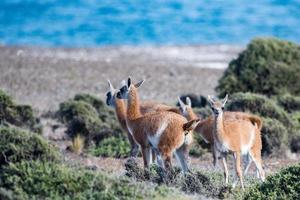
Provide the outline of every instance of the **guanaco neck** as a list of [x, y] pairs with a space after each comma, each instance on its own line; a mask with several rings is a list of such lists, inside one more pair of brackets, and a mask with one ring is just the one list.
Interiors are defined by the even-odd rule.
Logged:
[[189, 107], [187, 110], [187, 117], [188, 121], [198, 119], [200, 118], [194, 113], [193, 109]]
[[225, 134], [224, 122], [223, 117], [223, 112], [221, 113], [217, 116], [213, 117], [215, 118], [215, 131], [214, 131], [216, 139], [219, 139], [217, 140], [221, 142], [222, 141], [223, 141]]
[[140, 110], [140, 103], [138, 94], [137, 89], [132, 85], [129, 89], [128, 99], [127, 112], [127, 119], [129, 120], [133, 120], [142, 116]]
[[125, 101], [123, 99], [115, 98], [115, 110], [117, 118], [122, 127], [122, 128], [126, 130], [127, 129], [126, 120], [126, 108]]

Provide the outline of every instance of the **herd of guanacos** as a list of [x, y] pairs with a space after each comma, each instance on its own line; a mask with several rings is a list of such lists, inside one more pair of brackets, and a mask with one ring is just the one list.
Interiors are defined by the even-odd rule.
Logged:
[[257, 175], [263, 182], [265, 178], [265, 173], [262, 166], [261, 150], [262, 146], [261, 136], [262, 120], [257, 116], [243, 112], [234, 112], [224, 111], [224, 107], [228, 99], [228, 94], [224, 99], [219, 100], [210, 96], [207, 98], [212, 110], [213, 115], [206, 119], [202, 119], [193, 112], [191, 105], [191, 101], [187, 96], [185, 104], [179, 97], [179, 108], [149, 101], [140, 102], [138, 91], [144, 80], [134, 84], [129, 76], [128, 81], [122, 81], [120, 89], [115, 89], [109, 80], [109, 90], [106, 94], [106, 105], [114, 107], [119, 123], [127, 133], [131, 147], [130, 156], [137, 157], [140, 148], [145, 168], [148, 168], [153, 161], [165, 170], [169, 170], [172, 166], [172, 156], [174, 155], [183, 173], [189, 171], [187, 162], [189, 147], [193, 141], [193, 132], [200, 135], [207, 143], [211, 144], [214, 166], [216, 166], [218, 160], [221, 159], [224, 171], [225, 183], [228, 184], [229, 175], [226, 158], [227, 154], [232, 154], [235, 165], [236, 177], [232, 184], [234, 188], [240, 179], [242, 189], [244, 189], [243, 176], [241, 165], [242, 156], [246, 155], [246, 167], [243, 174], [246, 174], [252, 162], [255, 164]]

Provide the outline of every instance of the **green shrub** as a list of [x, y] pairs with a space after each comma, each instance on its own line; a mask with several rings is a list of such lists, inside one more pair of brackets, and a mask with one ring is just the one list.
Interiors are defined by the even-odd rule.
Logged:
[[22, 160], [34, 160], [38, 159], [45, 160], [54, 161], [59, 159], [59, 154], [55, 147], [51, 145], [40, 136], [36, 134], [22, 130], [18, 128], [11, 128], [0, 126], [0, 138], [1, 136], [0, 145], [0, 169], [4, 165], [8, 164], [10, 162], [19, 162]]
[[251, 41], [246, 50], [241, 53], [238, 58], [231, 61], [223, 76], [219, 81], [219, 84], [216, 89], [219, 95], [222, 97], [226, 95], [226, 93], [232, 94], [238, 92], [250, 92], [263, 94], [268, 96], [289, 93], [293, 95], [300, 95], [300, 46], [290, 42], [272, 38], [259, 38]]
[[290, 147], [292, 152], [296, 152], [299, 153], [300, 151], [300, 133], [299, 133], [296, 135], [292, 136], [290, 144]]
[[109, 137], [102, 140], [97, 144], [95, 146], [91, 146], [89, 149], [89, 153], [93, 155], [94, 156], [114, 157], [119, 158], [123, 158], [129, 155], [130, 149], [130, 145], [127, 138], [122, 137], [118, 136], [111, 136], [113, 137]]
[[291, 113], [291, 117], [293, 120], [295, 127], [295, 133], [290, 139], [290, 147], [293, 153], [294, 152], [300, 152], [300, 112], [299, 111]]
[[296, 111], [298, 112], [294, 112], [290, 114], [290, 116], [293, 121], [294, 125], [297, 130], [300, 130], [300, 111]]
[[152, 165], [149, 170], [145, 170], [138, 166], [137, 162], [133, 159], [128, 159], [125, 165], [126, 172], [126, 176], [130, 177], [138, 181], [149, 182], [166, 185], [170, 187], [178, 188], [183, 191], [190, 194], [198, 194], [203, 195], [207, 197], [215, 197], [222, 198], [227, 197], [230, 191], [230, 187], [223, 186], [223, 175], [220, 173], [200, 171], [194, 171], [182, 175], [179, 168], [173, 168], [165, 174], [162, 169], [156, 165]]
[[66, 123], [68, 127], [67, 134], [73, 138], [74, 137], [78, 134], [82, 134], [88, 141], [90, 140], [97, 135], [101, 128], [102, 123], [98, 116], [98, 114], [96, 110], [89, 104], [81, 101], [75, 101], [71, 100], [71, 101], [64, 102], [60, 104], [59, 113], [60, 116], [62, 121]]
[[257, 184], [250, 188], [248, 192], [245, 194], [244, 199], [251, 200], [251, 199], [255, 200], [260, 199], [299, 199], [300, 195], [300, 166], [298, 163], [297, 165], [288, 167], [273, 175], [267, 177], [266, 181], [260, 184]]
[[85, 94], [77, 94], [73, 100], [69, 100], [60, 104], [57, 114], [61, 121], [67, 124], [68, 128], [67, 132], [69, 136], [74, 137], [78, 134], [83, 135], [86, 139], [86, 144], [93, 140], [98, 142], [107, 137], [114, 135], [120, 135], [122, 132], [121, 128], [118, 122], [115, 117], [114, 112], [106, 106], [104, 104], [101, 100], [91, 95]]
[[112, 199], [151, 199], [163, 194], [167, 195], [172, 190], [164, 188], [164, 191], [160, 190], [158, 192], [155, 186], [149, 187], [148, 185], [139, 183], [131, 182], [126, 178], [119, 177], [114, 178], [99, 172], [84, 169], [77, 167], [71, 167], [63, 164], [37, 161], [22, 161], [22, 162], [10, 165], [5, 167], [0, 175], [0, 188], [6, 190], [2, 193], [7, 196], [11, 195], [18, 196], [22, 196], [22, 199], [105, 199], [109, 200]]
[[286, 95], [280, 96], [278, 98], [278, 104], [282, 107], [287, 111], [290, 112], [300, 111], [300, 96], [294, 96], [287, 94]]
[[289, 140], [288, 136], [289, 134], [287, 129], [282, 123], [275, 119], [267, 118], [263, 118], [263, 126], [261, 131], [262, 137], [262, 151], [263, 155], [271, 155], [269, 154], [277, 155], [281, 155], [280, 153], [284, 152], [284, 150], [286, 150], [289, 143], [288, 138]]
[[37, 133], [42, 133], [42, 126], [39, 121], [39, 119], [35, 117], [33, 111], [31, 107], [27, 105], [17, 105], [13, 100], [11, 97], [1, 90], [0, 91], [0, 124], [6, 124], [6, 123], [14, 125], [20, 127], [25, 128]]
[[122, 130], [116, 118], [115, 113], [114, 111], [107, 106], [106, 105], [103, 101], [96, 97], [92, 95], [86, 94], [78, 94], [74, 96], [74, 101], [82, 101], [89, 104], [94, 108], [95, 108], [97, 112], [99, 117], [102, 121], [103, 125], [107, 127], [115, 132], [122, 132]]
[[74, 98], [75, 101], [81, 101], [85, 102], [89, 104], [97, 110], [97, 112], [101, 112], [105, 106], [104, 102], [95, 96], [88, 94], [76, 94]]
[[227, 110], [232, 111], [241, 111], [248, 112], [264, 117], [273, 118], [271, 119], [276, 119], [282, 123], [287, 127], [292, 127], [293, 123], [289, 115], [285, 111], [285, 110], [278, 106], [275, 101], [272, 100], [262, 95], [250, 93], [236, 93], [231, 96], [229, 101], [226, 106], [227, 106]]

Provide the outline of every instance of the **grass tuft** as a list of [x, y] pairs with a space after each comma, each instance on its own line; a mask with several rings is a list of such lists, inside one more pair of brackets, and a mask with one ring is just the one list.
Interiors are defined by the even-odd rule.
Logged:
[[79, 134], [77, 135], [73, 138], [72, 143], [71, 149], [74, 153], [79, 154], [81, 154], [83, 150], [85, 141], [84, 137]]

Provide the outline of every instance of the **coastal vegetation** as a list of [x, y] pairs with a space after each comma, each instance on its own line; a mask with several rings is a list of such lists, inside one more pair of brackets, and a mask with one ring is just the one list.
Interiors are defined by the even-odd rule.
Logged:
[[[13, 98], [0, 89], [0, 199], [150, 199], [188, 199], [195, 198], [270, 199], [297, 199], [300, 194], [299, 176], [300, 172], [299, 164], [292, 165], [277, 172], [268, 174], [265, 182], [261, 183], [251, 175], [245, 177], [246, 191], [223, 184], [223, 176], [219, 171], [193, 169], [185, 175], [180, 174], [180, 170], [176, 167], [166, 174], [156, 165], [151, 165], [149, 169], [144, 170], [135, 159], [127, 159], [125, 166], [125, 175], [113, 174], [90, 168], [78, 163], [69, 162], [65, 157], [68, 149], [61, 150], [54, 144], [43, 136], [43, 128], [40, 118], [31, 106], [18, 104]], [[262, 117], [263, 125], [261, 132], [263, 145], [262, 153], [265, 159], [284, 156], [291, 152], [296, 153], [300, 151], [300, 48], [297, 44], [273, 38], [254, 39], [240, 55], [230, 63], [216, 89], [218, 96], [222, 97], [228, 93], [230, 98], [224, 110], [249, 112]], [[73, 98], [60, 103], [54, 119], [62, 123], [66, 128], [66, 139], [72, 141], [71, 150], [80, 156], [126, 158], [130, 150], [130, 145], [112, 110], [98, 97], [88, 94], [77, 94]], [[204, 119], [212, 114], [205, 96], [194, 94], [185, 94], [181, 96], [184, 101], [186, 96], [190, 96], [195, 112]], [[201, 159], [210, 149], [203, 139], [195, 134], [195, 144], [191, 147], [190, 155]]]

